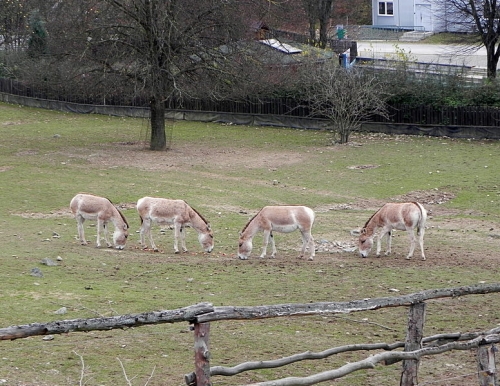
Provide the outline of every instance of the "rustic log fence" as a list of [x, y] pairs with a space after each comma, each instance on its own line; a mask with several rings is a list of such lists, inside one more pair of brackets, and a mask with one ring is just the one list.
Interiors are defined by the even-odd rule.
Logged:
[[[325, 302], [301, 304], [283, 304], [248, 307], [223, 306], [215, 307], [209, 303], [202, 303], [178, 309], [108, 317], [56, 321], [45, 323], [36, 323], [0, 328], [0, 340], [13, 340], [38, 335], [61, 334], [71, 332], [117, 329], [155, 324], [186, 322], [190, 323], [194, 332], [195, 372], [185, 375], [185, 383], [190, 386], [205, 386], [212, 385], [210, 377], [218, 375], [229, 376], [252, 370], [285, 366], [303, 360], [312, 360], [323, 359], [342, 352], [362, 350], [384, 350], [358, 362], [349, 363], [339, 368], [305, 377], [292, 377], [258, 383], [247, 386], [280, 386], [311, 385], [339, 378], [358, 370], [373, 368], [380, 363], [389, 365], [403, 360], [403, 368], [400, 382], [401, 386], [418, 385], [417, 376], [419, 360], [425, 356], [435, 355], [454, 350], [478, 349], [478, 384], [497, 386], [495, 362], [495, 343], [500, 342], [500, 327], [481, 332], [441, 334], [429, 337], [422, 337], [425, 318], [426, 301], [434, 299], [493, 293], [500, 293], [500, 283], [493, 283], [442, 289], [433, 289], [396, 297], [371, 298], [344, 302]], [[230, 320], [244, 320], [325, 314], [345, 314], [355, 312], [375, 310], [388, 307], [409, 307], [407, 334], [405, 342], [349, 345], [335, 348], [316, 353], [310, 351], [275, 360], [248, 362], [232, 367], [210, 366], [210, 345], [209, 338], [211, 322]], [[404, 348], [404, 351], [397, 351], [398, 348]]]

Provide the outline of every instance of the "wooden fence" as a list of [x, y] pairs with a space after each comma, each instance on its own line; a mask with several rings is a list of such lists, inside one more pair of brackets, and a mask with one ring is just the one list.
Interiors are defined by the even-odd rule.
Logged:
[[[453, 350], [463, 350], [478, 349], [478, 369], [479, 384], [497, 386], [494, 354], [496, 350], [493, 345], [500, 342], [500, 326], [483, 332], [441, 334], [429, 337], [423, 337], [426, 301], [433, 299], [500, 292], [500, 283], [496, 283], [441, 289], [434, 289], [397, 297], [390, 297], [356, 300], [345, 302], [328, 302], [301, 304], [283, 304], [248, 307], [239, 307], [229, 306], [215, 307], [209, 303], [202, 303], [179, 309], [109, 317], [57, 321], [46, 323], [38, 323], [0, 328], [0, 340], [12, 340], [32, 336], [84, 331], [105, 330], [165, 323], [188, 322], [194, 326], [195, 371], [184, 376], [187, 386], [210, 386], [212, 376], [221, 375], [229, 376], [252, 370], [285, 366], [303, 360], [312, 360], [323, 359], [342, 352], [360, 350], [384, 350], [363, 360], [347, 364], [339, 368], [305, 377], [294, 377], [257, 383], [249, 386], [282, 386], [311, 385], [339, 378], [356, 371], [373, 368], [380, 363], [388, 365], [403, 361], [400, 386], [416, 386], [418, 365], [421, 357], [439, 354]], [[228, 320], [244, 320], [325, 314], [342, 314], [380, 309], [387, 307], [409, 307], [408, 327], [405, 342], [352, 345], [334, 348], [319, 353], [307, 352], [276, 360], [248, 362], [232, 367], [216, 366], [210, 367], [210, 323]], [[395, 350], [404, 347], [404, 352]]]

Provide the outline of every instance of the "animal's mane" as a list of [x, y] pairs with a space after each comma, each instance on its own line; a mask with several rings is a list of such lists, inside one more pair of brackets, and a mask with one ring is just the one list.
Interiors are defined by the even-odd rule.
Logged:
[[128, 230], [130, 227], [126, 219], [122, 213], [114, 204], [109, 198], [105, 197], [115, 208], [120, 215], [124, 223], [126, 224]]
[[117, 209], [117, 210], [125, 224], [127, 225], [127, 229], [130, 228], [128, 223], [126, 219], [120, 210]]
[[191, 206], [186, 202], [185, 202], [198, 216], [202, 219], [204, 223], [208, 225], [208, 223], [206, 219], [194, 208]]
[[241, 232], [242, 233], [246, 230], [249, 225], [262, 210], [262, 209], [258, 211], [260, 212], [258, 212], [248, 221], [244, 227]]
[[383, 206], [380, 208], [374, 213], [372, 215], [366, 222], [363, 228], [366, 228], [375, 215], [381, 210]]

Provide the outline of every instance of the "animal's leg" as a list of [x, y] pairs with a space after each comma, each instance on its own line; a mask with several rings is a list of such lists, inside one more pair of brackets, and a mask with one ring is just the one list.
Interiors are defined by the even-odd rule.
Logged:
[[105, 221], [103, 221], [101, 222], [104, 235], [104, 239], [108, 248], [111, 248], [112, 246], [112, 245], [109, 241], [108, 223]]
[[408, 228], [407, 231], [409, 236], [410, 242], [410, 249], [406, 259], [410, 259], [413, 255], [415, 247], [415, 237], [413, 229]]
[[385, 230], [382, 230], [378, 236], [377, 237], [377, 238], [376, 256], [379, 257], [380, 257], [381, 245], [381, 239], [385, 236], [386, 232]]
[[271, 232], [269, 235], [269, 239], [271, 243], [272, 250], [272, 254], [271, 257], [274, 258], [276, 257], [277, 251], [275, 243], [275, 241], [273, 233]]
[[151, 234], [152, 220], [150, 219], [143, 219], [143, 220], [140, 231], [140, 239], [141, 247], [145, 249], [147, 248], [147, 244], [146, 244], [145, 239], [148, 235], [150, 241], [151, 247], [154, 251], [158, 251], [153, 239], [152, 232]]
[[310, 255], [309, 260], [313, 260], [315, 256], [315, 248], [314, 239], [310, 233], [307, 235], [308, 239], [307, 244], [309, 245], [310, 251]]
[[186, 230], [184, 226], [181, 226], [180, 229], [180, 235], [182, 251], [185, 252], [187, 252], [188, 251], [186, 245], [185, 238], [186, 240]]
[[96, 225], [97, 231], [97, 238], [96, 247], [100, 248], [101, 246], [100, 239], [101, 241], [101, 229], [103, 225], [102, 224], [101, 220], [97, 219], [97, 227]]
[[[271, 236], [271, 231], [269, 230], [264, 230], [263, 233], [263, 248], [262, 252], [260, 256], [261, 258], [265, 258], [267, 251], [267, 246], [269, 242], [269, 240]], [[275, 254], [271, 256], [274, 258], [275, 256]], [[272, 242], [274, 246], [274, 239]]]
[[86, 219], [81, 216], [77, 216], [77, 227], [79, 239], [82, 245], [84, 245], [88, 244], [85, 238], [84, 231], [84, 226], [83, 224], [85, 220]]
[[178, 240], [181, 236], [181, 224], [177, 223], [175, 223], [174, 226], [174, 253], [179, 253], [178, 244]]
[[308, 239], [306, 234], [301, 230], [302, 242], [301, 252], [299, 256], [299, 258], [303, 258], [304, 257], [306, 248], [308, 244]]
[[387, 250], [385, 254], [387, 256], [391, 254], [392, 250], [392, 231], [388, 231], [386, 235], [387, 239]]
[[420, 246], [421, 252], [422, 260], [426, 260], [425, 254], [424, 251], [423, 240], [425, 231], [424, 227], [423, 227], [418, 230], [418, 241]]

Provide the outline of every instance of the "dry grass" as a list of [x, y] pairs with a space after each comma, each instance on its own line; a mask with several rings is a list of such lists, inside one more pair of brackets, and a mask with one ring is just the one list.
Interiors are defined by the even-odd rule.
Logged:
[[[328, 132], [230, 126], [179, 121], [175, 126], [173, 149], [165, 153], [148, 152], [144, 143], [147, 123], [141, 120], [64, 114], [0, 104], [2, 139], [0, 146], [0, 246], [2, 250], [0, 327], [36, 322], [126, 314], [176, 308], [206, 301], [219, 305], [255, 305], [349, 300], [398, 294], [497, 281], [500, 239], [497, 175], [499, 142], [455, 140], [439, 138], [369, 135], [355, 135], [351, 144], [331, 147]], [[38, 337], [1, 343], [0, 376], [9, 385], [104, 385], [115, 384], [150, 385], [183, 385], [183, 374], [193, 371], [193, 336], [187, 324], [173, 324], [112, 331], [58, 335], [48, 341]], [[309, 350], [316, 351], [351, 343], [392, 342], [405, 339], [406, 309], [395, 308], [338, 316], [319, 316], [211, 323], [212, 364], [231, 366], [247, 360], [273, 359]], [[349, 232], [360, 226], [383, 202], [419, 199], [431, 212], [426, 235], [426, 261], [404, 259], [408, 246], [406, 234], [396, 232], [391, 257], [362, 259], [333, 245], [352, 246], [357, 242]], [[268, 203], [307, 204], [318, 212], [313, 234], [320, 245], [327, 245], [312, 262], [297, 259], [299, 234], [276, 235], [279, 257], [273, 260], [256, 258], [261, 238], [256, 239], [253, 257], [246, 262], [236, 259], [237, 234], [251, 215]], [[138, 243], [139, 222], [133, 204], [144, 195], [183, 198], [209, 219], [215, 232], [216, 248], [212, 254], [203, 254], [192, 230], [187, 231], [189, 254], [173, 255], [172, 232], [153, 228], [160, 253], [140, 250]], [[121, 207], [131, 226], [132, 235], [126, 249], [121, 251], [82, 246], [76, 241], [76, 224], [67, 210], [71, 197], [80, 190], [106, 196]], [[424, 334], [488, 329], [497, 326], [498, 296], [486, 295], [429, 302]], [[474, 352], [457, 352], [421, 361], [420, 384], [445, 385], [476, 385]], [[214, 377], [213, 385], [232, 385], [328, 370], [370, 354], [350, 353], [319, 361], [309, 361], [284, 368], [246, 373], [234, 378]], [[400, 364], [357, 373], [337, 381], [334, 385], [387, 385], [399, 382]], [[42, 258], [62, 259], [56, 267], [42, 266]], [[43, 271], [43, 279], [29, 275], [35, 266]], [[96, 233], [90, 223], [86, 229], [89, 239]], [[63, 306], [69, 311], [62, 316], [54, 313]]]

